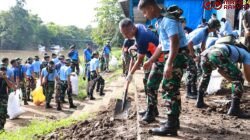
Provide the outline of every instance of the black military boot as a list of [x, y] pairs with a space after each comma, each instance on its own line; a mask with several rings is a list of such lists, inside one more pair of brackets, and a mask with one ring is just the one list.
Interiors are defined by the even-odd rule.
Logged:
[[154, 108], [155, 108], [153, 105], [149, 105], [147, 110], [145, 114], [142, 119], [142, 121], [146, 121], [146, 122], [150, 123], [154, 121], [155, 121], [155, 115]]
[[73, 99], [69, 99], [69, 104], [70, 104], [69, 108], [74, 108], [74, 109], [78, 107], [73, 104]]
[[[138, 112], [140, 116], [144, 116], [146, 114], [147, 110], [142, 110]], [[154, 111], [156, 117], [160, 115], [159, 114], [158, 108], [159, 107], [155, 106]]]
[[48, 103], [47, 102], [45, 108], [48, 109], [52, 108], [52, 106]]
[[192, 91], [192, 87], [189, 83], [186, 87], [187, 92], [186, 97], [186, 98], [191, 99], [195, 99], [198, 97], [195, 95], [193, 95]]
[[178, 127], [177, 129], [178, 116], [174, 115], [168, 115], [168, 119], [166, 123], [164, 125], [159, 128], [154, 128], [149, 131], [149, 133], [153, 134], [154, 135], [164, 136], [168, 135], [177, 136], [177, 131]]
[[240, 118], [250, 118], [250, 115], [248, 114], [243, 113], [240, 108], [240, 99], [238, 98], [233, 98], [231, 102], [231, 105], [229, 109], [227, 114], [231, 116], [236, 116]]
[[28, 103], [26, 98], [24, 98], [24, 105], [28, 105]]
[[60, 103], [57, 103], [57, 109], [58, 111], [62, 110]]
[[196, 105], [197, 108], [201, 108], [205, 107], [204, 98], [203, 100], [204, 93], [200, 91], [198, 93]]
[[[177, 120], [177, 129], [180, 129], [180, 125], [179, 116], [181, 115], [177, 115], [178, 119]], [[164, 125], [163, 126], [167, 123], [168, 120], [164, 121], [160, 121], [160, 125]]]

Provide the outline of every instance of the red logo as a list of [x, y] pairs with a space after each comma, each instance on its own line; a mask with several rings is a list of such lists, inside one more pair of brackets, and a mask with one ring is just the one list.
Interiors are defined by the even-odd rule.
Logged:
[[222, 4], [224, 3], [221, 2], [216, 0], [216, 1], [205, 0], [203, 3], [203, 8], [205, 8], [207, 10], [212, 10], [214, 8], [216, 10], [218, 10], [222, 8]]

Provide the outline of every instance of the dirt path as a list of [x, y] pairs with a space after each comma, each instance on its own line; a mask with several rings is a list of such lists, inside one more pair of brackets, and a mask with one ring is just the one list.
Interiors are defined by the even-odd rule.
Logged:
[[[55, 120], [69, 117], [70, 116], [77, 117], [83, 113], [84, 112], [89, 112], [91, 113], [100, 111], [100, 107], [105, 106], [108, 104], [110, 99], [119, 96], [116, 92], [119, 92], [115, 89], [122, 89], [123, 85], [121, 82], [117, 82], [116, 80], [120, 81], [125, 79], [123, 78], [125, 77], [119, 77], [119, 78], [107, 84], [104, 90], [106, 94], [105, 96], [99, 96], [98, 92], [93, 94], [96, 98], [96, 100], [92, 100], [86, 99], [82, 101], [76, 100], [75, 99], [73, 103], [77, 105], [77, 109], [69, 109], [69, 107], [68, 103], [63, 104], [62, 107], [63, 111], [58, 111], [57, 112], [55, 103], [53, 99], [51, 103], [53, 109], [45, 109], [44, 105], [39, 106], [35, 106], [31, 101], [28, 106], [26, 106], [22, 105], [21, 108], [26, 112], [19, 117], [19, 118], [12, 120], [7, 119], [7, 122], [5, 126], [5, 130], [10, 131], [15, 130], [21, 127], [26, 126], [32, 121], [30, 120], [39, 120], [50, 119]], [[110, 78], [112, 75], [112, 73], [107, 73], [104, 75], [106, 79]], [[67, 102], [67, 98], [66, 96], [66, 100]]]

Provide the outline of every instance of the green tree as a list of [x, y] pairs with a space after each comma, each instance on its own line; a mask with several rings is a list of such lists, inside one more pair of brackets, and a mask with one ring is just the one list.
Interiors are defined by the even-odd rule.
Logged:
[[97, 27], [92, 30], [92, 32], [91, 36], [94, 42], [98, 44], [99, 46], [103, 46], [106, 42], [108, 40], [110, 40], [111, 41], [113, 46], [121, 46], [122, 41], [122, 37], [120, 33], [119, 34], [119, 30], [118, 26], [119, 22], [124, 16], [120, 7], [120, 5], [118, 2], [118, 0], [100, 0], [100, 7], [98, 7], [94, 10], [96, 10], [96, 20], [98, 23]]

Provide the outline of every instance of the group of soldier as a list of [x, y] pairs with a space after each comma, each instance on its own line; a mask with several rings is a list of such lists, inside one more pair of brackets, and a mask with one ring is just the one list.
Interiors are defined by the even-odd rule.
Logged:
[[[147, 108], [143, 111], [139, 112], [143, 120], [149, 123], [154, 122], [159, 113], [157, 107], [157, 92], [161, 83], [163, 92], [162, 95], [166, 108], [167, 120], [161, 123], [161, 127], [151, 129], [150, 132], [154, 135], [176, 135], [180, 127], [181, 99], [179, 91], [183, 74], [186, 70], [187, 76], [186, 85], [187, 99], [196, 99], [196, 107], [201, 108], [205, 106], [204, 99], [204, 95], [207, 88], [213, 70], [217, 69], [220, 74], [232, 83], [232, 96], [231, 105], [227, 114], [241, 118], [250, 118], [250, 116], [243, 113], [240, 109], [240, 102], [243, 92], [244, 77], [241, 70], [234, 64], [242, 62], [245, 80], [250, 81], [250, 54], [249, 50], [250, 14], [250, 10], [247, 10], [248, 15], [244, 16], [243, 21], [245, 32], [245, 43], [231, 43], [222, 40], [229, 37], [233, 41], [235, 36], [230, 31], [222, 35], [223, 37], [219, 38], [217, 42], [214, 41], [209, 47], [205, 48], [208, 37], [213, 32], [215, 36], [220, 33], [221, 22], [215, 18], [211, 18], [207, 23], [203, 22], [198, 28], [188, 33], [182, 24], [184, 23], [181, 16], [184, 11], [177, 6], [171, 6], [166, 9], [159, 7], [155, 0], [139, 0], [138, 9], [142, 11], [143, 15], [149, 20], [157, 18], [156, 27], [157, 35], [151, 30], [147, 28], [142, 24], [134, 24], [131, 19], [126, 18], [120, 21], [119, 26], [120, 31], [125, 39], [122, 51], [125, 63], [124, 70], [127, 82], [131, 82], [134, 72], [140, 67], [142, 62], [145, 75], [143, 79], [147, 104]], [[196, 85], [197, 79], [197, 65], [202, 69], [200, 80], [198, 86]], [[132, 50], [137, 50], [137, 58], [129, 60], [129, 54]], [[194, 45], [201, 49], [199, 54], [195, 53]], [[143, 63], [145, 55], [147, 57], [146, 61]], [[224, 18], [220, 21], [225, 22]]]

